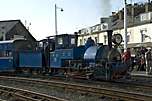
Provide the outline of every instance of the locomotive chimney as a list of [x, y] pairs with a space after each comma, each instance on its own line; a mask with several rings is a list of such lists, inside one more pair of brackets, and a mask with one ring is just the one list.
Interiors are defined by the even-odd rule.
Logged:
[[108, 41], [108, 45], [111, 50], [112, 47], [112, 35], [113, 31], [111, 30], [107, 30]]

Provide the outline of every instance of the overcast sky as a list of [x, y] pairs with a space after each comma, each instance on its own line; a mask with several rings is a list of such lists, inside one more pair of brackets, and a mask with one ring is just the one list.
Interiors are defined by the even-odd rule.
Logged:
[[[24, 25], [25, 23], [25, 19], [27, 22], [26, 26], [28, 26], [30, 22], [31, 23], [30, 27], [30, 31], [34, 37], [38, 40], [42, 39], [48, 36], [53, 35], [55, 34], [54, 27], [54, 15], [55, 17], [54, 10], [54, 5], [57, 4], [57, 6], [62, 8], [65, 10], [61, 13], [59, 9], [57, 10], [58, 28], [58, 32], [59, 34], [66, 33], [72, 34], [80, 29], [100, 23], [100, 18], [103, 17], [108, 16], [110, 15], [112, 11], [117, 11], [123, 7], [123, 1], [125, 0], [0, 0], [0, 12], [1, 12], [0, 16], [0, 20], [13, 20], [20, 19]], [[149, 1], [147, 0], [127, 0], [128, 3], [132, 2], [136, 2]]]

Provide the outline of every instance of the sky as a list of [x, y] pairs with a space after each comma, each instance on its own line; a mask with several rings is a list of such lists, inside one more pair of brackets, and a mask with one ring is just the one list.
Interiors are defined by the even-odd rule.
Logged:
[[[40, 40], [47, 37], [48, 36], [55, 35], [55, 20], [54, 22], [55, 16], [55, 3], [58, 7], [57, 12], [58, 33], [59, 34], [72, 34], [83, 28], [84, 28], [95, 25], [100, 23], [100, 18], [102, 17], [106, 17], [110, 15], [112, 11], [117, 11], [121, 9], [122, 9], [124, 0], [0, 0], [0, 12], [1, 12], [0, 16], [0, 20], [21, 20], [23, 24], [27, 27], [29, 26], [29, 30], [34, 37], [38, 40]], [[147, 1], [149, 0], [127, 0], [128, 3], [141, 2]], [[63, 8], [63, 12], [60, 11], [60, 8]]]

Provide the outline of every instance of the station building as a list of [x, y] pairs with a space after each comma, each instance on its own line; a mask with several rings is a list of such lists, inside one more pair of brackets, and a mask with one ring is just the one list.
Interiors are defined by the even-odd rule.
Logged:
[[[148, 0], [150, 1], [147, 3], [142, 3], [128, 4], [127, 7], [127, 37], [128, 47], [135, 47], [141, 45], [145, 46], [146, 47], [152, 46], [152, 8], [152, 1]], [[112, 15], [106, 18], [102, 18], [100, 19], [100, 23], [90, 27], [79, 30], [78, 33], [79, 37], [78, 38], [78, 45], [84, 45], [88, 37], [92, 37], [96, 43], [100, 43], [107, 44], [108, 42], [107, 33], [106, 35], [106, 30], [113, 30], [113, 34], [118, 34], [118, 33], [122, 35], [124, 40], [124, 9], [119, 10], [121, 11], [116, 12], [112, 12]]]

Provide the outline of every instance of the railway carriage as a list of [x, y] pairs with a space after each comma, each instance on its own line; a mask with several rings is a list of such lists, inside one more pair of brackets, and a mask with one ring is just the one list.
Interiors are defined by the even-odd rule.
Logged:
[[0, 72], [5, 72], [16, 71], [16, 67], [17, 68], [19, 64], [18, 60], [19, 61], [18, 55], [20, 54], [17, 54], [21, 51], [32, 49], [34, 46], [32, 44], [31, 45], [29, 41], [20, 39], [18, 40], [14, 40], [0, 41]]
[[19, 52], [19, 64], [17, 69], [21, 71], [31, 71], [29, 72], [35, 71], [39, 71], [39, 72], [43, 70], [42, 56], [42, 52], [38, 51], [21, 51], [23, 52]]

